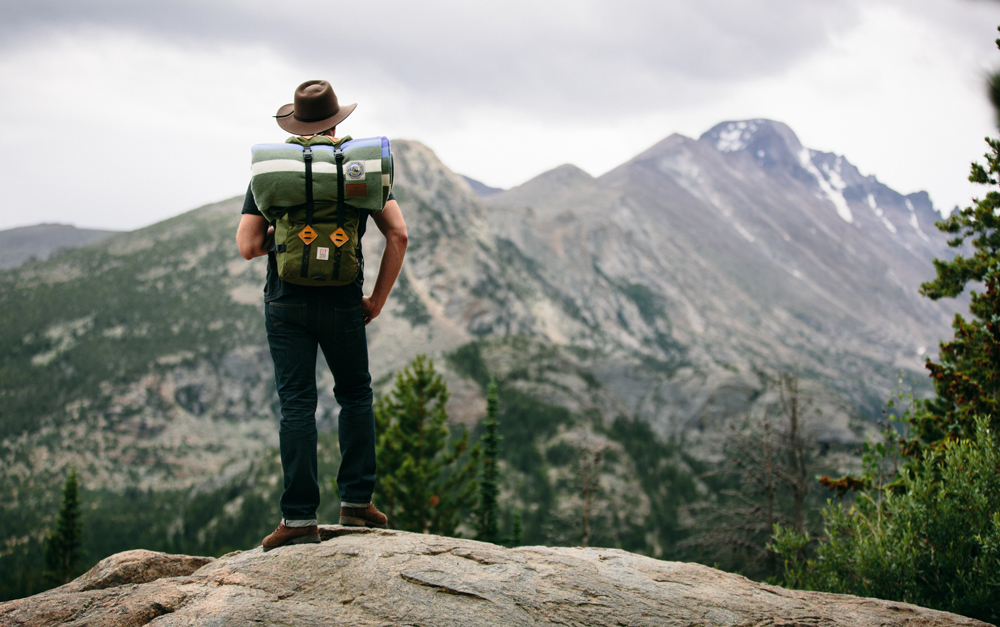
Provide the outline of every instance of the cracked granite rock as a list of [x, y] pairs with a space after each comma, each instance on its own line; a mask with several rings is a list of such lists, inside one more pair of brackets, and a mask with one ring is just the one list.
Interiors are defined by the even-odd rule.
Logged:
[[201, 626], [256, 625], [441, 625], [708, 626], [765, 625], [856, 626], [860, 627], [986, 625], [975, 620], [906, 604], [841, 595], [785, 590], [699, 565], [660, 561], [618, 550], [594, 548], [528, 547], [508, 549], [487, 543], [403, 532], [323, 526], [321, 544], [286, 546], [264, 554], [260, 548], [212, 559], [133, 550], [108, 558], [74, 582], [36, 596], [0, 604], [0, 626], [95, 625], [114, 627], [197, 625]]

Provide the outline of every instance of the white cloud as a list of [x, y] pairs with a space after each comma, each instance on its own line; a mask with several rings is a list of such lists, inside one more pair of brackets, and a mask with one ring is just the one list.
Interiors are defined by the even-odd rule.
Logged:
[[[455, 170], [505, 188], [567, 161], [600, 175], [676, 130], [695, 137], [721, 120], [764, 117], [788, 122], [808, 147], [837, 152], [903, 193], [927, 188], [939, 207], [965, 202], [972, 193], [964, 181], [969, 161], [984, 152], [981, 137], [992, 132], [990, 111], [981, 93], [982, 73], [1000, 59], [993, 42], [1000, 4], [933, 0], [838, 0], [834, 2], [715, 0], [704, 2], [566, 2], [477, 5], [451, 0], [416, 3], [366, 2], [377, 27], [352, 29], [338, 26], [333, 5], [323, 0], [294, 0], [281, 12], [262, 0], [233, 3], [81, 1], [64, 11], [48, 0], [20, 4], [0, 43], [0, 170], [5, 191], [0, 228], [51, 220], [104, 228], [134, 228], [245, 190], [249, 145], [283, 138], [270, 117], [303, 79], [329, 77], [343, 101], [361, 103], [344, 130], [356, 136], [381, 134], [422, 140]], [[295, 21], [304, 8], [316, 12], [307, 25]]]
[[4, 173], [6, 192], [0, 227], [51, 221], [96, 227], [129, 229], [148, 224], [204, 203], [233, 195], [246, 187], [249, 149], [255, 135], [271, 134], [273, 121], [269, 118], [285, 90], [269, 87], [283, 84], [293, 71], [264, 49], [195, 50], [153, 45], [128, 35], [90, 30], [74, 35], [65, 35], [0, 59], [0, 166]]

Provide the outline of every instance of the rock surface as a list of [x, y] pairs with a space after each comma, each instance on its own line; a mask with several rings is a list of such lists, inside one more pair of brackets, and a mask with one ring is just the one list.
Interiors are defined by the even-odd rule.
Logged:
[[576, 625], [799, 625], [906, 626], [985, 625], [979, 621], [905, 604], [840, 595], [785, 590], [699, 565], [659, 561], [618, 550], [538, 547], [505, 548], [474, 541], [408, 533], [328, 526], [322, 528], [322, 544], [286, 546], [264, 554], [260, 548], [213, 559], [134, 551], [110, 557], [73, 583], [33, 597], [0, 604], [0, 626], [97, 625], [113, 627], [189, 625]]
[[142, 584], [160, 579], [190, 575], [216, 558], [181, 555], [173, 555], [144, 550], [132, 550], [116, 554], [102, 560], [86, 573], [57, 590], [66, 593], [105, 589], [130, 584]]

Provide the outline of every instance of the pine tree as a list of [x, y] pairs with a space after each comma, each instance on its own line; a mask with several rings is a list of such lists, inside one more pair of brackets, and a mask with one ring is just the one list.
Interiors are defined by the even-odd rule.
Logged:
[[514, 512], [511, 530], [511, 534], [507, 546], [514, 547], [520, 546], [523, 540], [523, 521], [521, 511], [522, 510], [518, 509]]
[[498, 465], [501, 437], [498, 432], [497, 412], [498, 408], [496, 381], [490, 380], [487, 396], [487, 411], [484, 425], [485, 433], [482, 438], [482, 465], [479, 483], [479, 504], [477, 510], [478, 525], [477, 539], [487, 542], [499, 542], [498, 506], [499, 486], [499, 469]]
[[920, 457], [929, 449], [936, 450], [946, 440], [973, 435], [976, 415], [993, 415], [993, 429], [1000, 425], [1000, 292], [1000, 193], [997, 189], [1000, 170], [1000, 139], [986, 138], [991, 151], [986, 154], [987, 166], [972, 163], [970, 181], [993, 187], [982, 199], [975, 199], [974, 204], [937, 223], [938, 228], [955, 236], [947, 243], [956, 249], [970, 242], [974, 250], [971, 256], [960, 254], [950, 261], [934, 259], [937, 277], [921, 286], [921, 292], [933, 300], [958, 296], [970, 282], [985, 283], [985, 293], [972, 292], [969, 321], [958, 313], [953, 323], [954, 340], [940, 345], [939, 362], [927, 361], [937, 396], [924, 404], [909, 420], [914, 437], [905, 451], [908, 455]]
[[62, 489], [63, 497], [56, 524], [56, 529], [47, 535], [45, 541], [45, 559], [48, 577], [55, 583], [64, 584], [72, 581], [80, 559], [85, 555], [81, 548], [82, 526], [78, 488], [78, 476], [75, 468], [72, 468]]
[[419, 354], [408, 368], [397, 374], [395, 388], [389, 396], [380, 398], [375, 405], [378, 471], [375, 490], [392, 525], [399, 529], [453, 536], [463, 513], [475, 506], [476, 480], [480, 454], [480, 447], [468, 448], [468, 431], [464, 429], [459, 438], [449, 438], [446, 405], [449, 395], [443, 378], [434, 370], [433, 361]]

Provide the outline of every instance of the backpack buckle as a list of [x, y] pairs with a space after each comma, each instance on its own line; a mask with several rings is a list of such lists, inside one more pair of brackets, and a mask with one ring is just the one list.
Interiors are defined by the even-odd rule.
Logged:
[[312, 151], [310, 146], [304, 146], [303, 151], [303, 156], [306, 161], [311, 161], [312, 159]]

